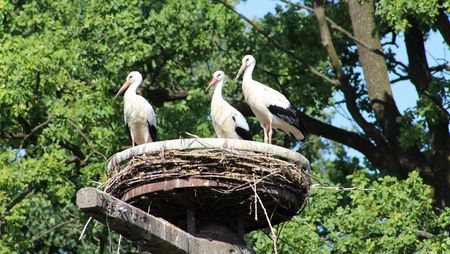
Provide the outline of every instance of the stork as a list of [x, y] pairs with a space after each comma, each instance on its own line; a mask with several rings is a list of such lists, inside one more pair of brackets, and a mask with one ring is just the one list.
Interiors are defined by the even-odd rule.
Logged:
[[157, 127], [156, 115], [150, 103], [143, 97], [137, 94], [136, 95], [136, 90], [141, 84], [143, 79], [141, 73], [134, 71], [129, 73], [125, 82], [116, 95], [116, 97], [125, 91], [124, 98], [124, 120], [130, 131], [132, 142], [132, 148], [133, 146], [156, 141]]
[[282, 130], [283, 131], [294, 136], [298, 141], [304, 141], [305, 139], [306, 132], [304, 127], [298, 116], [298, 112], [284, 95], [277, 91], [259, 82], [252, 79], [252, 73], [256, 65], [256, 61], [254, 57], [250, 55], [246, 55], [242, 60], [242, 64], [236, 77], [236, 81], [244, 72], [242, 87], [245, 100], [255, 115], [264, 131], [264, 142], [270, 144], [272, 136], [273, 128]]
[[222, 96], [222, 89], [224, 84], [225, 76], [224, 72], [219, 70], [214, 73], [212, 79], [206, 88], [206, 92], [212, 86], [216, 85], [211, 102], [211, 116], [215, 132], [218, 138], [239, 139], [251, 140], [251, 136], [249, 131], [249, 127], [244, 116], [227, 102], [226, 102]]

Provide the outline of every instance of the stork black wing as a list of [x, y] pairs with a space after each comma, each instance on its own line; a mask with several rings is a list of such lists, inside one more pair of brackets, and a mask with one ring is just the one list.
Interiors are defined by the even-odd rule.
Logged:
[[252, 140], [252, 138], [250, 132], [247, 130], [238, 126], [236, 126], [235, 130], [236, 132], [242, 139], [247, 140]]
[[247, 140], [252, 140], [251, 134], [250, 134], [249, 130], [248, 130], [237, 125], [236, 118], [233, 116], [232, 118], [233, 120], [236, 124], [235, 130], [236, 132], [242, 139]]
[[150, 135], [152, 139], [152, 142], [156, 142], [157, 140], [157, 131], [156, 127], [149, 122], [148, 121], [148, 126]]
[[298, 115], [298, 111], [296, 110], [291, 106], [287, 108], [280, 107], [276, 105], [269, 105], [268, 108], [270, 112], [288, 123], [292, 125], [301, 131], [304, 137], [306, 137], [306, 130]]

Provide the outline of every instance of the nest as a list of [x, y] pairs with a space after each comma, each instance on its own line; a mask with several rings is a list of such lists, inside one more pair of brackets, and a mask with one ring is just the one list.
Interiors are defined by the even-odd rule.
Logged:
[[[287, 153], [273, 153], [261, 152], [261, 149], [235, 149], [234, 143], [219, 146], [205, 145], [194, 148], [167, 149], [167, 147], [146, 152], [136, 147], [137, 152], [130, 154], [119, 159], [119, 163], [110, 161], [108, 169], [109, 178], [103, 187], [104, 191], [137, 207], [152, 214], [163, 218], [182, 228], [186, 228], [186, 209], [195, 208], [199, 223], [216, 222], [223, 223], [236, 230], [238, 218], [244, 219], [246, 225], [245, 232], [268, 226], [262, 208], [258, 207], [256, 197], [260, 198], [271, 217], [272, 225], [291, 218], [299, 210], [307, 195], [310, 183], [308, 173], [309, 165], [302, 161], [290, 161], [280, 155]], [[251, 146], [267, 146], [274, 150], [274, 146], [258, 143]]]

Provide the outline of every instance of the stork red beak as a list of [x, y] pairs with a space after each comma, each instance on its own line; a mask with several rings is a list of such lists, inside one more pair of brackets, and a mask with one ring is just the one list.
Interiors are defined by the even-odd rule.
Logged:
[[127, 79], [129, 80], [126, 80], [124, 84], [123, 84], [118, 92], [115, 97], [116, 97], [121, 94], [125, 91], [126, 91], [129, 86], [132, 82], [132, 79]]
[[205, 92], [211, 87], [216, 84], [218, 80], [215, 78], [213, 78], [209, 83], [205, 90]]
[[246, 69], [246, 67], [245, 63], [243, 63], [240, 68], [238, 73], [237, 74], [236, 78], [234, 79], [236, 80], [240, 79], [239, 78]]

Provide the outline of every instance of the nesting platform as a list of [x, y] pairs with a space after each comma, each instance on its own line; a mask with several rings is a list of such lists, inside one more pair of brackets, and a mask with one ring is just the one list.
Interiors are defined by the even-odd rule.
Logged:
[[[105, 192], [153, 215], [164, 219], [194, 235], [201, 235], [203, 231], [211, 231], [211, 225], [218, 223], [228, 227], [239, 235], [268, 226], [267, 215], [273, 225], [289, 219], [296, 214], [305, 201], [310, 185], [308, 160], [300, 154], [278, 146], [249, 141], [207, 138], [194, 138], [163, 141], [136, 146], [113, 155], [107, 162], [108, 180], [102, 188]], [[258, 199], [264, 204], [262, 208]]]

